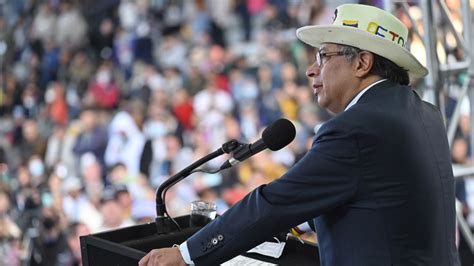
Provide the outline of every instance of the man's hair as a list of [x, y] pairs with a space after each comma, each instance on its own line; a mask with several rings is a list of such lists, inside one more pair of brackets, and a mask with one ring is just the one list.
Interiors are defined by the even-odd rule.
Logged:
[[[374, 53], [372, 53], [374, 56], [374, 62], [372, 67], [369, 73], [372, 74], [377, 75], [383, 78], [402, 85], [409, 85], [409, 76], [407, 71], [393, 62], [385, 58]], [[343, 45], [338, 45], [342, 48], [341, 50], [344, 54], [348, 62], [352, 62], [356, 55], [362, 51], [361, 49], [355, 47]]]

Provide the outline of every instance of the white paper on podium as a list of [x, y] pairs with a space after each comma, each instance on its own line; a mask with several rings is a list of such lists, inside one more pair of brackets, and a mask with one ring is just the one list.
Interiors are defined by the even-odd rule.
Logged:
[[274, 266], [278, 264], [274, 264], [258, 260], [239, 255], [228, 261], [220, 265], [225, 266], [240, 266], [244, 265], [249, 266]]
[[275, 258], [279, 258], [281, 256], [286, 243], [287, 242], [277, 242], [279, 243], [271, 242], [265, 242], [261, 244], [246, 252], [252, 253], [256, 253], [267, 256]]

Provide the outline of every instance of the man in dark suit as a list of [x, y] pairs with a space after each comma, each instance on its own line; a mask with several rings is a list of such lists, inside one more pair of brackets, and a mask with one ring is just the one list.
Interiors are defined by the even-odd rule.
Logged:
[[186, 241], [178, 248], [153, 250], [140, 261], [140, 265], [184, 265], [185, 261], [199, 265], [216, 265], [246, 251], [278, 233], [308, 220], [315, 223], [322, 266], [362, 265], [421, 265], [438, 266], [460, 265], [454, 239], [455, 233], [454, 182], [449, 148], [441, 115], [436, 107], [423, 101], [409, 86], [409, 73], [420, 78], [428, 72], [409, 51], [404, 48], [408, 32], [405, 26], [391, 14], [375, 7], [347, 4], [337, 8], [333, 24], [328, 26], [309, 26], [298, 29], [297, 35], [300, 40], [317, 48], [316, 62], [307, 71], [307, 75], [312, 81], [312, 87], [320, 105], [337, 114], [319, 129], [310, 151], [282, 177], [253, 191], [229, 210]]

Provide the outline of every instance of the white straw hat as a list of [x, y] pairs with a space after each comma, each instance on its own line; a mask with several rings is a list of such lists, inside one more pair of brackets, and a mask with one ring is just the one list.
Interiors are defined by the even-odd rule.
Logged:
[[428, 74], [428, 70], [405, 48], [408, 38], [408, 29], [402, 22], [390, 13], [386, 11], [372, 6], [357, 4], [345, 4], [338, 7], [335, 11], [334, 20], [332, 25], [325, 25], [305, 26], [298, 29], [296, 33], [298, 38], [302, 41], [314, 47], [319, 48], [322, 43], [333, 43], [346, 45], [355, 47], [372, 52], [390, 60], [407, 71], [415, 77], [421, 77]]

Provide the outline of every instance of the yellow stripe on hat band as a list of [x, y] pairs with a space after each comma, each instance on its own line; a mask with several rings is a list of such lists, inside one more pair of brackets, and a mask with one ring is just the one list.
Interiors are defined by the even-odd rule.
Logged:
[[353, 27], [358, 28], [358, 20], [343, 20], [343, 26], [349, 26]]

